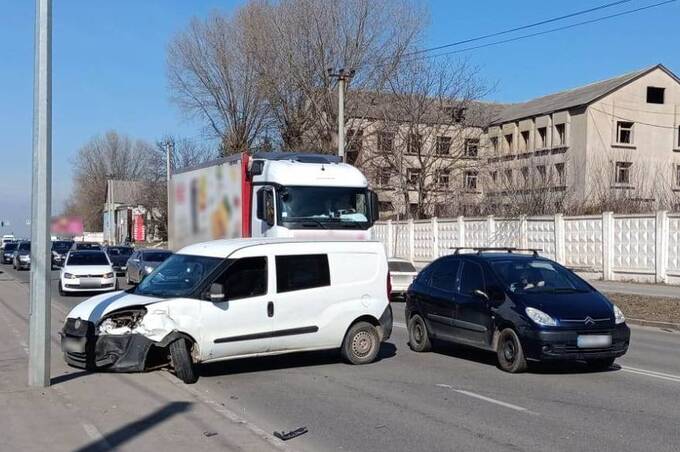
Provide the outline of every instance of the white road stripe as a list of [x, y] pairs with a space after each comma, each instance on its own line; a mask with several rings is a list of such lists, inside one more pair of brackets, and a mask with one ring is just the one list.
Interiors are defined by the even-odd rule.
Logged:
[[653, 371], [625, 366], [621, 366], [621, 370], [626, 372], [645, 376], [655, 378], [661, 379], [678, 383], [680, 383], [680, 376]]
[[112, 449], [111, 445], [108, 442], [104, 436], [94, 425], [87, 423], [83, 423], [82, 425], [84, 429], [87, 434], [92, 440], [97, 441], [99, 446], [104, 449], [108, 450]]
[[399, 322], [393, 322], [393, 326], [400, 328], [404, 328], [405, 329], [407, 328], [406, 324]]
[[445, 384], [437, 384], [436, 386], [452, 390], [453, 391], [474, 398], [498, 405], [510, 409], [528, 414], [536, 415], [538, 414], [526, 408], [499, 400], [488, 397], [472, 392], [455, 388], [449, 385]]

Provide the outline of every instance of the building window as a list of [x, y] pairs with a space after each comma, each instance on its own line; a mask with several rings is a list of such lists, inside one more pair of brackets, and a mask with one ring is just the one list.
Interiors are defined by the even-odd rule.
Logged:
[[521, 143], [521, 150], [524, 151], [528, 151], [530, 148], [530, 132], [528, 131], [522, 131], [520, 134], [521, 140], [520, 145]]
[[527, 183], [529, 179], [529, 168], [526, 166], [521, 168], [521, 172], [524, 184], [525, 183]]
[[536, 147], [538, 149], [542, 149], [548, 147], [547, 138], [547, 127], [541, 127], [537, 129], [537, 137], [538, 141]]
[[512, 169], [508, 169], [506, 170], [505, 171], [505, 181], [508, 186], [512, 185], [514, 181], [513, 180], [513, 171]]
[[354, 152], [358, 153], [362, 150], [363, 140], [363, 130], [348, 129], [346, 136], [346, 148], [347, 152]]
[[558, 186], [565, 186], [566, 184], [565, 164], [563, 163], [558, 163], [554, 165], [557, 181]]
[[680, 148], [680, 126], [678, 126], [677, 131], [677, 148]]
[[513, 152], [513, 134], [511, 133], [512, 134], [507, 134], [504, 136], [505, 142], [505, 146], [507, 151], [511, 153]]
[[566, 144], [566, 126], [563, 122], [562, 124], [556, 124], [555, 127], [555, 147], [561, 146], [565, 146]]
[[494, 171], [490, 172], [490, 177], [493, 183], [496, 183], [498, 178], [498, 173], [497, 171]]
[[618, 121], [617, 120], [616, 137], [617, 143], [624, 144], [633, 144], [633, 132], [634, 122]]
[[382, 168], [378, 170], [377, 175], [377, 182], [379, 186], [384, 187], [389, 186], [391, 177], [391, 170], [388, 168]]
[[469, 139], [465, 139], [465, 143], [464, 156], [467, 157], [476, 158], [478, 155], [479, 139], [473, 139], [467, 138]]
[[[491, 137], [490, 140], [492, 150], [494, 153], [498, 152], [498, 146], [499, 140], [498, 142], [498, 137]], [[680, 128], [679, 129], [680, 131]]]
[[616, 162], [615, 167], [615, 183], [620, 184], [630, 184], [631, 180], [631, 176], [630, 171], [632, 164], [631, 162]]
[[409, 134], [408, 138], [407, 147], [407, 153], [412, 154], [418, 154], [421, 152], [422, 136], [419, 134]]
[[443, 189], [447, 189], [449, 187], [450, 175], [450, 171], [448, 170], [437, 170], [435, 173], [435, 182], [438, 187]]
[[445, 113], [456, 123], [460, 123], [464, 121], [465, 117], [466, 108], [462, 107], [445, 107]]
[[546, 181], [547, 175], [546, 166], [544, 165], [537, 165], [536, 168], [537, 173], [541, 181], [544, 182]]
[[437, 136], [436, 141], [436, 151], [437, 155], [449, 155], [452, 139], [451, 137], [443, 136]]
[[676, 187], [680, 187], [680, 165], [676, 165], [675, 168], [675, 185]]
[[412, 185], [417, 185], [419, 181], [420, 177], [421, 170], [418, 168], [408, 168], [407, 171], [407, 182]]
[[660, 104], [664, 104], [665, 88], [656, 87], [648, 86], [647, 89], [647, 103]]
[[475, 171], [465, 171], [464, 174], [464, 186], [466, 190], [471, 191], [476, 191], [477, 189], [477, 183], [478, 173]]
[[377, 136], [377, 147], [379, 152], [387, 153], [391, 153], [393, 149], [394, 133], [388, 132], [379, 132]]

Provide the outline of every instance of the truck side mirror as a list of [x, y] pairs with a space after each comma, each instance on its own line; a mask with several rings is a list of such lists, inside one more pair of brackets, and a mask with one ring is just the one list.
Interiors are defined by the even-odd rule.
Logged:
[[225, 301], [226, 297], [224, 290], [224, 285], [219, 283], [213, 283], [210, 287], [209, 295], [210, 301], [215, 302], [220, 302]]
[[379, 202], [378, 195], [373, 191], [369, 189], [369, 205], [371, 221], [375, 222], [379, 220]]
[[273, 191], [269, 188], [262, 188], [257, 193], [257, 206], [256, 215], [258, 219], [266, 222], [269, 226], [273, 226], [275, 222], [274, 196]]

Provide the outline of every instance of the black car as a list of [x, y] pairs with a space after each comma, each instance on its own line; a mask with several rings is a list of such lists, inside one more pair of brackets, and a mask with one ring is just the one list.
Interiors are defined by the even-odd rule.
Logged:
[[98, 243], [94, 242], [88, 242], [82, 241], [84, 242], [74, 242], [71, 248], [71, 250], [76, 251], [86, 251], [90, 250], [91, 251], [102, 250], [102, 246]]
[[114, 271], [118, 273], [124, 273], [127, 268], [127, 262], [135, 250], [129, 246], [108, 246], [104, 250], [108, 255], [113, 267]]
[[13, 260], [13, 255], [18, 245], [18, 242], [6, 242], [3, 249], [1, 250], [2, 254], [2, 264], [12, 264]]
[[56, 240], [52, 242], [51, 246], [52, 256], [52, 267], [63, 267], [67, 254], [73, 245], [74, 242], [69, 240]]
[[500, 369], [513, 373], [525, 370], [529, 361], [572, 360], [584, 361], [593, 369], [605, 369], [612, 365], [614, 360], [627, 352], [630, 336], [623, 313], [603, 295], [573, 272], [553, 261], [534, 254], [521, 254], [510, 248], [502, 251], [455, 254], [439, 258], [421, 271], [409, 288], [406, 297], [406, 315], [411, 349], [421, 352], [428, 351], [434, 339], [467, 345], [496, 352]]

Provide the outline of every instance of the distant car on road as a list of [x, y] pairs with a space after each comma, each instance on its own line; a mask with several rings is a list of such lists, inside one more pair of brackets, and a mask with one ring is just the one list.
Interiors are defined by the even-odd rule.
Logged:
[[127, 262], [135, 250], [129, 246], [108, 246], [103, 249], [107, 254], [113, 266], [114, 271], [117, 273], [125, 273], [127, 266]]
[[64, 265], [65, 258], [68, 252], [72, 247], [74, 242], [69, 240], [56, 240], [52, 242], [51, 246], [52, 256], [52, 268], [56, 267], [60, 267]]
[[86, 250], [102, 250], [102, 248], [101, 244], [94, 242], [79, 242], [77, 241], [73, 243], [71, 250], [77, 251]]
[[70, 251], [67, 255], [66, 261], [60, 273], [59, 291], [60, 295], [66, 295], [76, 292], [97, 292], [118, 290], [117, 279], [106, 253], [100, 250], [86, 250], [82, 251]]
[[6, 242], [0, 252], [2, 255], [2, 264], [13, 264], [13, 255], [18, 245], [18, 242]]
[[172, 252], [167, 250], [151, 249], [144, 249], [140, 250], [137, 250], [132, 254], [127, 262], [126, 277], [126, 282], [129, 284], [138, 284], [159, 265], [169, 257], [172, 255]]
[[392, 296], [403, 296], [406, 292], [418, 273], [418, 272], [414, 265], [409, 260], [394, 258], [388, 259], [388, 268], [390, 273], [391, 289]]
[[550, 260], [534, 254], [522, 254], [510, 248], [487, 253], [481, 249], [474, 253], [450, 255], [437, 259], [419, 273], [406, 295], [406, 317], [411, 348], [419, 353], [430, 350], [433, 339], [458, 343], [496, 352], [500, 369], [513, 373], [527, 369], [527, 361], [585, 361], [592, 369], [608, 369], [616, 358], [626, 354], [629, 345], [630, 331], [620, 309], [575, 273]]
[[31, 263], [31, 258], [30, 254], [31, 250], [31, 242], [27, 241], [18, 242], [17, 247], [13, 254], [13, 268], [16, 270], [25, 270], [30, 269]]

